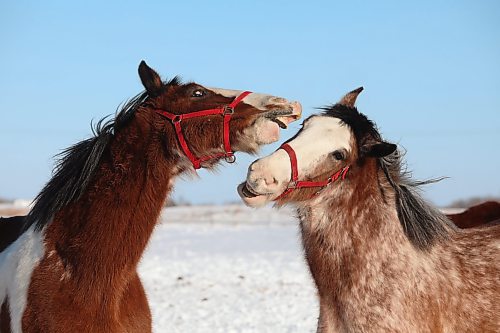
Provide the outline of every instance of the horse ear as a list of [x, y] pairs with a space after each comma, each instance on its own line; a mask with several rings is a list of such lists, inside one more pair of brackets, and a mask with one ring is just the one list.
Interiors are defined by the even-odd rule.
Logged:
[[360, 148], [361, 155], [369, 157], [373, 157], [377, 158], [384, 157], [391, 154], [392, 153], [397, 149], [397, 145], [395, 144], [390, 143], [382, 141], [377, 141], [379, 142], [371, 142], [363, 144]]
[[338, 104], [343, 105], [349, 107], [354, 107], [356, 100], [358, 96], [363, 90], [364, 88], [362, 87], [360, 87], [346, 94], [338, 103]]
[[144, 60], [142, 60], [139, 66], [138, 70], [141, 81], [146, 90], [150, 96], [155, 96], [159, 95], [163, 88], [163, 84], [160, 77], [153, 69], [148, 66]]

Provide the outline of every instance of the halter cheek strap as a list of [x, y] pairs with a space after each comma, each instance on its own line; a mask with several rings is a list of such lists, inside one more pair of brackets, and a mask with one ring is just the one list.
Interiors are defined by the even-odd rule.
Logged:
[[278, 149], [283, 149], [288, 155], [290, 159], [291, 167], [291, 180], [286, 189], [281, 195], [277, 197], [274, 201], [276, 201], [282, 198], [291, 192], [296, 189], [304, 188], [319, 187], [323, 188], [334, 182], [339, 179], [345, 179], [347, 173], [350, 167], [347, 166], [336, 172], [324, 181], [298, 181], [298, 166], [296, 154], [292, 147], [285, 143]]
[[[231, 117], [234, 113], [235, 107], [247, 96], [252, 93], [248, 91], [244, 91], [233, 100], [230, 104], [212, 109], [208, 109], [204, 110], [191, 112], [183, 114], [176, 114], [160, 109], [154, 109], [155, 112], [170, 120], [174, 126], [179, 143], [184, 153], [192, 163], [194, 168], [197, 169], [201, 168], [201, 163], [205, 161], [224, 157], [228, 163], [234, 163], [236, 159], [230, 145], [230, 130], [229, 126]], [[197, 157], [193, 154], [188, 145], [182, 130], [181, 121], [193, 118], [215, 115], [219, 115], [219, 114], [223, 116], [223, 143], [225, 152], [201, 157]]]

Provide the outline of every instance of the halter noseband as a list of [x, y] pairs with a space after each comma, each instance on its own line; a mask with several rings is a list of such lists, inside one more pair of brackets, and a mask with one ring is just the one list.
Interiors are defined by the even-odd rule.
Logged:
[[295, 152], [291, 146], [285, 143], [278, 149], [283, 149], [288, 155], [290, 159], [291, 167], [291, 180], [286, 189], [282, 194], [277, 197], [274, 201], [276, 201], [282, 198], [291, 192], [296, 189], [302, 188], [306, 188], [319, 187], [323, 188], [334, 182], [340, 178], [344, 180], [349, 169], [349, 166], [344, 167], [330, 176], [327, 180], [323, 181], [298, 181], [298, 167], [297, 158]]
[[[233, 100], [230, 104], [211, 109], [197, 111], [181, 114], [174, 114], [161, 109], [154, 109], [155, 112], [170, 120], [173, 125], [174, 125], [179, 143], [184, 153], [192, 163], [194, 168], [197, 169], [201, 168], [201, 163], [208, 160], [224, 157], [228, 163], [234, 163], [236, 159], [234, 153], [231, 149], [230, 141], [229, 122], [234, 112], [234, 108], [248, 95], [252, 93], [248, 91], [244, 91]], [[201, 157], [196, 157], [191, 151], [184, 136], [181, 125], [182, 120], [185, 120], [193, 118], [214, 115], [219, 115], [223, 115], [223, 143], [225, 152]]]

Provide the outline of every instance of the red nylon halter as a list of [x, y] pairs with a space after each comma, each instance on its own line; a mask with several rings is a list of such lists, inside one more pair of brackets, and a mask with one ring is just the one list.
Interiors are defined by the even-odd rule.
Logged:
[[[159, 109], [154, 109], [155, 112], [170, 120], [174, 126], [179, 143], [185, 154], [191, 161], [195, 169], [201, 168], [201, 163], [208, 160], [224, 157], [228, 163], [234, 163], [236, 159], [230, 145], [229, 123], [235, 107], [248, 95], [252, 93], [248, 91], [244, 91], [239, 95], [228, 105], [218, 107], [213, 109], [209, 109], [191, 112], [183, 114], [175, 114]], [[196, 157], [191, 151], [184, 136], [181, 125], [181, 121], [193, 118], [213, 115], [217, 115], [219, 114], [223, 115], [223, 143], [225, 152], [201, 157]]]
[[297, 158], [295, 152], [291, 146], [285, 143], [278, 149], [283, 149], [289, 156], [291, 164], [291, 180], [286, 189], [281, 195], [277, 197], [274, 201], [276, 201], [282, 198], [291, 192], [296, 189], [303, 188], [319, 187], [323, 188], [334, 182], [340, 178], [344, 180], [349, 169], [349, 165], [336, 172], [332, 175], [325, 181], [298, 181], [298, 167]]

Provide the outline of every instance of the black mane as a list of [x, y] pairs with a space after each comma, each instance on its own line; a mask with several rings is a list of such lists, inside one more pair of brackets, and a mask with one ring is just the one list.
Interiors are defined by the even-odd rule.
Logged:
[[42, 190], [36, 197], [32, 208], [26, 217], [23, 230], [26, 230], [34, 224], [36, 229], [40, 230], [49, 222], [54, 214], [67, 205], [77, 200], [84, 192], [92, 178], [102, 156], [105, 150], [112, 138], [116, 130], [118, 130], [132, 119], [138, 107], [145, 101], [148, 96], [146, 92], [142, 92], [124, 104], [113, 119], [102, 118], [92, 129], [94, 136], [77, 143], [71, 147], [67, 148], [57, 155], [58, 159], [52, 177]]
[[329, 107], [322, 108], [324, 111], [324, 115], [340, 119], [343, 123], [349, 126], [355, 136], [358, 145], [363, 142], [365, 138], [370, 137], [377, 140], [381, 140], [381, 136], [374, 122], [368, 119], [365, 115], [361, 113], [354, 107], [350, 107], [340, 104], [336, 104]]
[[[402, 159], [403, 155], [398, 149], [395, 152], [385, 157], [378, 159], [379, 165], [396, 194], [396, 207], [399, 219], [405, 234], [413, 245], [420, 249], [427, 249], [431, 247], [436, 240], [445, 239], [449, 237], [449, 231], [456, 228], [452, 222], [441, 212], [427, 203], [421, 196], [419, 192], [419, 186], [436, 182], [442, 179], [434, 179], [422, 181], [411, 180], [411, 172], [408, 171]], [[355, 108], [336, 104], [329, 107], [323, 108], [324, 115], [334, 117], [339, 119], [351, 129], [356, 139], [358, 146], [368, 138], [378, 140], [382, 140], [381, 136], [375, 124]]]
[[[102, 118], [92, 129], [94, 136], [90, 138], [77, 143], [56, 155], [58, 159], [52, 177], [42, 190], [36, 197], [32, 208], [26, 217], [23, 232], [34, 224], [38, 231], [49, 223], [53, 215], [67, 205], [79, 199], [84, 192], [92, 178], [102, 156], [109, 144], [115, 132], [128, 123], [133, 117], [138, 107], [142, 105], [149, 96], [147, 92], [143, 91], [122, 105], [114, 119], [105, 120], [109, 117]], [[176, 75], [171, 80], [163, 82], [164, 87], [182, 85], [182, 80]]]

